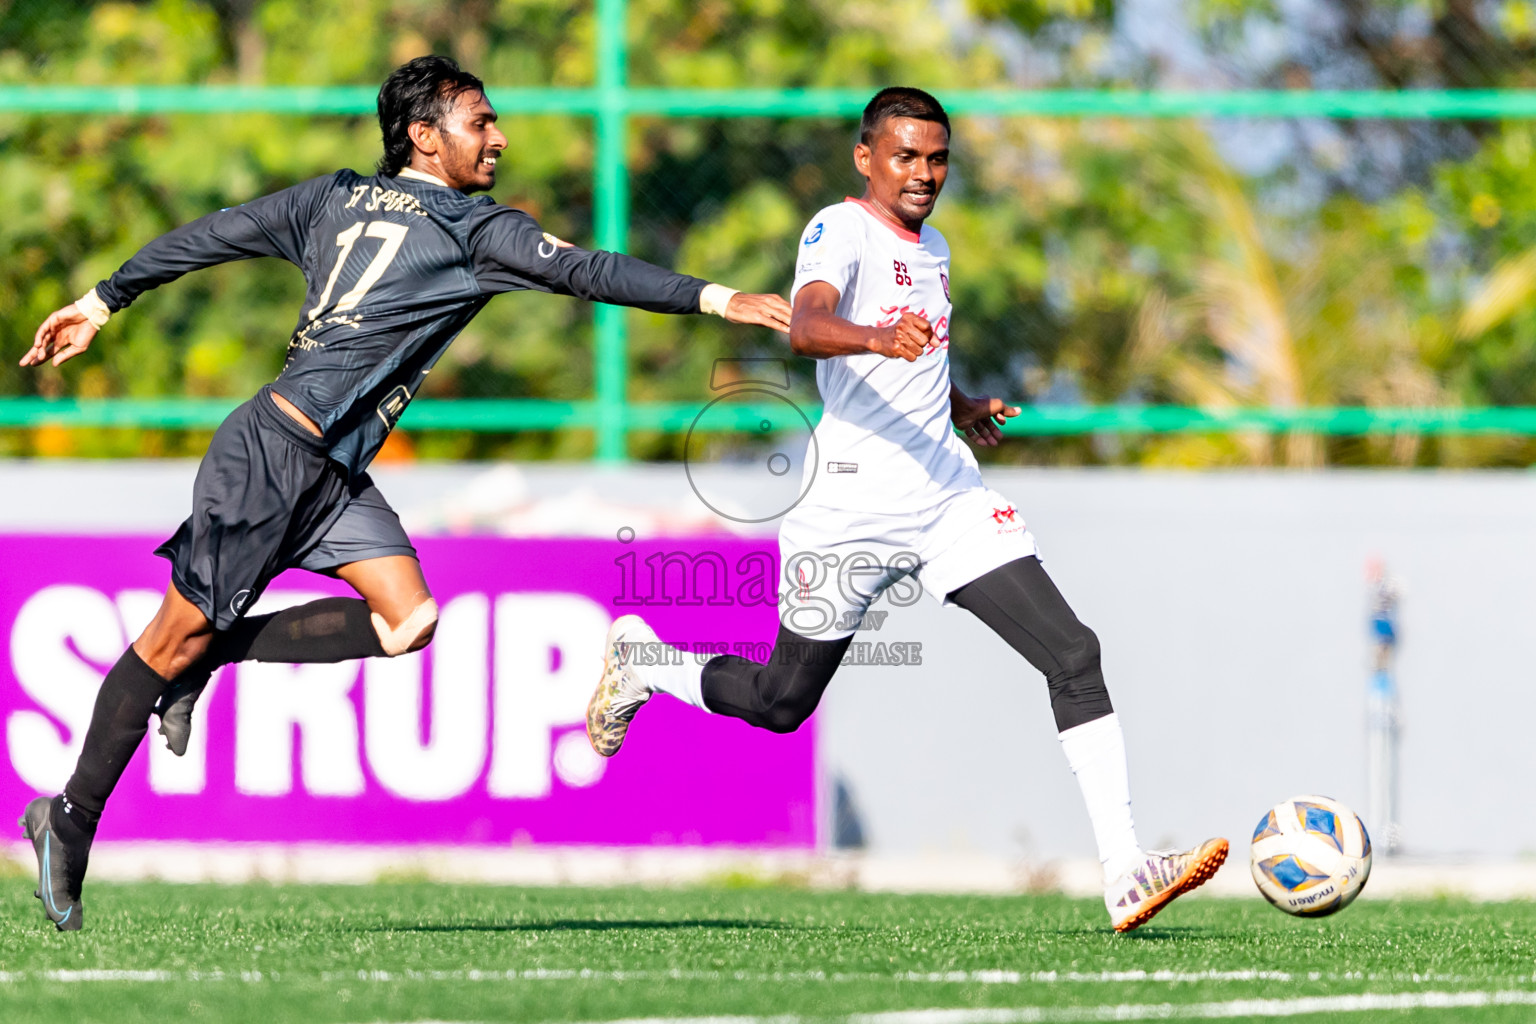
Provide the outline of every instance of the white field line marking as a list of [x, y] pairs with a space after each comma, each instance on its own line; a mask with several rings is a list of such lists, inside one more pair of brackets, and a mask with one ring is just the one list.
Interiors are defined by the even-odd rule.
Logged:
[[1183, 972], [1165, 971], [1076, 972], [987, 970], [939, 972], [858, 973], [809, 971], [794, 972], [656, 971], [607, 971], [547, 968], [518, 970], [386, 971], [323, 972], [321, 981], [360, 981], [383, 982], [408, 981], [591, 981], [634, 982], [677, 981], [802, 983], [806, 982], [857, 983], [897, 982], [927, 984], [1029, 985], [1034, 984], [1185, 984], [1203, 982], [1291, 981], [1374, 982], [1426, 984], [1536, 984], [1536, 974], [1500, 977], [1473, 977], [1444, 974], [1341, 972], [1293, 972], [1252, 970]]
[[[937, 1009], [860, 1014], [837, 1018], [785, 1016], [767, 1017], [734, 1016], [621, 1019], [588, 1024], [806, 1024], [836, 1020], [849, 1024], [1083, 1024], [1102, 1021], [1191, 1020], [1251, 1017], [1278, 1018], [1318, 1014], [1466, 1008], [1536, 1004], [1536, 991], [1478, 991], [1356, 995], [1267, 1000], [1251, 999], [1191, 1004], [1126, 1004], [1068, 1008], [1024, 1007], [1013, 1009]], [[411, 1024], [448, 1024], [444, 1022], [416, 1021]]]
[[1114, 1006], [1062, 1008], [974, 1009], [900, 1011], [848, 1016], [845, 1024], [1053, 1024], [1063, 1022], [1215, 1019], [1245, 1017], [1279, 1018], [1313, 1014], [1522, 1005], [1536, 1005], [1536, 991], [1472, 991], [1350, 995], [1285, 999], [1249, 999], [1191, 1004], [1125, 1004]]
[[[521, 970], [387, 971], [383, 970], [327, 973], [321, 976], [324, 981], [360, 980], [385, 982], [401, 980], [461, 981], [659, 981], [852, 982], [897, 982], [927, 984], [960, 984], [1009, 985], [1075, 983], [1174, 983], [1252, 981], [1293, 981], [1297, 977], [1289, 972], [1251, 970], [1184, 972], [1161, 971], [1079, 972], [988, 970], [936, 972], [860, 973], [809, 971], [790, 972], [704, 971], [669, 970], [599, 971], [588, 969], [544, 969]], [[1486, 978], [1466, 979], [1443, 977], [1438, 981], [1491, 980]], [[1313, 973], [1308, 980], [1324, 980], [1321, 974]], [[1536, 979], [1523, 977], [1511, 979], [1518, 982]], [[1414, 976], [1415, 982], [1430, 979]]]
[[1098, 984], [1185, 984], [1205, 982], [1307, 981], [1433, 984], [1536, 984], [1536, 974], [1493, 978], [1438, 974], [1355, 972], [1290, 972], [1253, 969], [1191, 972], [1157, 971], [1079, 972], [988, 970], [936, 972], [859, 973], [648, 970], [539, 969], [423, 971], [368, 970], [308, 973], [247, 970], [243, 971], [101, 970], [0, 971], [0, 986], [36, 981], [67, 983], [140, 982], [150, 983], [238, 981], [248, 983], [312, 980], [328, 983], [571, 981], [632, 982], [681, 981], [787, 983], [805, 982], [1011, 985]]
[[231, 980], [254, 982], [278, 979], [276, 972], [244, 971], [226, 973], [221, 971], [194, 971], [178, 972], [159, 970], [87, 970], [0, 971], [0, 984], [18, 984], [30, 981], [48, 981], [60, 983], [141, 982], [197, 982]]

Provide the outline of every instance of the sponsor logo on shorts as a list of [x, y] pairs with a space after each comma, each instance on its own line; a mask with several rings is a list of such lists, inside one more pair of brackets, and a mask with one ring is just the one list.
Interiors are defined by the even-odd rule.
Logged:
[[411, 392], [403, 384], [392, 389], [377, 406], [377, 413], [386, 426], [392, 429], [412, 397]]
[[829, 462], [827, 465], [827, 472], [834, 474], [853, 474], [858, 472], [859, 468], [858, 463], [836, 462]]
[[252, 590], [248, 588], [239, 591], [232, 598], [229, 605], [230, 611], [237, 616], [241, 614], [249, 603], [252, 595]]

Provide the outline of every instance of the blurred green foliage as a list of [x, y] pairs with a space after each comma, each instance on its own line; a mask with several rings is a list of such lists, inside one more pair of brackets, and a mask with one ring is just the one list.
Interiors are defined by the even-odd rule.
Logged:
[[[954, 249], [954, 375], [968, 391], [1061, 402], [1300, 406], [1536, 405], [1536, 125], [1528, 123], [1265, 123], [969, 118], [955, 121], [955, 171], [934, 220]], [[629, 80], [638, 86], [874, 88], [900, 82], [934, 89], [1007, 87], [1326, 88], [1531, 86], [1536, 4], [1515, 0], [1348, 0], [1280, 5], [1258, 0], [1206, 0], [1183, 6], [1156, 0], [630, 0]], [[397, 63], [423, 52], [449, 52], [496, 86], [590, 85], [595, 77], [593, 8], [544, 0], [154, 0], [97, 4], [0, 0], [0, 83], [377, 84]], [[19, 356], [43, 316], [93, 285], [150, 237], [201, 214], [342, 166], [367, 169], [379, 152], [372, 119], [228, 115], [140, 117], [0, 116], [0, 168], [10, 201], [0, 231], [0, 345]], [[844, 121], [636, 118], [629, 129], [632, 253], [746, 290], [787, 290], [798, 231], [819, 208], [860, 190], [849, 160], [855, 125]], [[264, 260], [205, 271], [147, 296], [107, 328], [91, 353], [59, 371], [0, 370], [0, 394], [244, 396], [277, 373], [304, 288], [296, 268]], [[1011, 441], [987, 457], [1018, 462], [1178, 465], [1529, 465], [1536, 445], [1524, 438], [1326, 438], [1295, 436], [1052, 437]], [[521, 293], [492, 302], [431, 376], [430, 395], [587, 399], [593, 389], [590, 308], [566, 298]], [[529, 210], [556, 235], [591, 241], [593, 133], [588, 119], [502, 112], [511, 146], [494, 197]], [[631, 314], [631, 399], [706, 400], [711, 362], [721, 355], [787, 355], [781, 340], [711, 320]], [[0, 432], [0, 454], [196, 454], [207, 436], [157, 431]], [[507, 437], [416, 433], [417, 454], [450, 457], [578, 458], [591, 454], [592, 437], [580, 431]], [[640, 458], [677, 458], [682, 438], [636, 434], [630, 448]], [[809, 394], [811, 364], [796, 360], [801, 390]]]

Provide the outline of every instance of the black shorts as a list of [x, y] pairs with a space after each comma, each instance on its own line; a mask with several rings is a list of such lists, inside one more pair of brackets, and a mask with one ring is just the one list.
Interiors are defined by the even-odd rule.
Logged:
[[172, 561], [172, 584], [221, 630], [230, 628], [280, 572], [293, 566], [328, 574], [349, 563], [382, 556], [416, 554], [395, 513], [365, 473], [349, 480], [343, 467], [327, 457], [326, 445], [277, 408], [267, 387], [237, 409], [219, 426], [195, 478], [192, 514], [155, 553]]

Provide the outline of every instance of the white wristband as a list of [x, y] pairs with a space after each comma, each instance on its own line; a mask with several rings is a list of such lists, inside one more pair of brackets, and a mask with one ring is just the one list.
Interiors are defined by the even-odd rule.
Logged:
[[77, 309], [98, 329], [105, 325], [109, 318], [111, 313], [104, 301], [100, 299], [94, 287], [75, 302]]
[[716, 283], [709, 283], [703, 288], [699, 297], [700, 312], [724, 317], [729, 300], [739, 292]]

